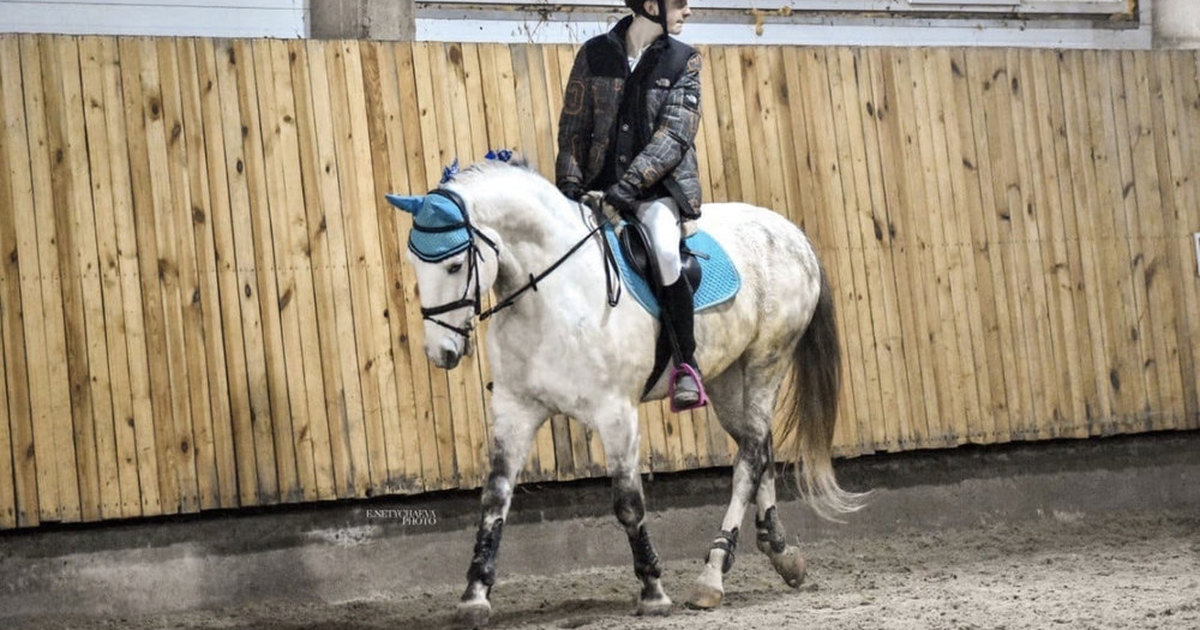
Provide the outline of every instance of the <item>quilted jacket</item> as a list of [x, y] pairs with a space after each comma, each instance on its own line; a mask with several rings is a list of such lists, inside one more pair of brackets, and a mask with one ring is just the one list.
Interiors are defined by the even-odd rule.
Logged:
[[625, 36], [633, 17], [622, 19], [611, 31], [587, 41], [577, 55], [565, 92], [559, 126], [556, 184], [568, 197], [589, 190], [603, 190], [622, 179], [638, 191], [638, 200], [672, 196], [684, 217], [695, 218], [700, 214], [701, 195], [694, 141], [700, 122], [700, 80], [701, 58], [696, 50], [670, 37], [659, 37], [647, 49], [631, 75], [625, 48]]

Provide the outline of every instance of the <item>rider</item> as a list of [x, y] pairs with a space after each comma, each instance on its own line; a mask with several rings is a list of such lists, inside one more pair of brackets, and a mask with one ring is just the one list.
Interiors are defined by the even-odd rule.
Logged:
[[692, 289], [681, 269], [682, 222], [699, 218], [701, 197], [694, 140], [700, 121], [700, 55], [696, 50], [669, 36], [679, 34], [691, 12], [687, 0], [624, 0], [633, 13], [619, 21], [611, 31], [587, 41], [578, 53], [565, 91], [559, 129], [556, 180], [558, 188], [570, 199], [601, 198], [606, 209], [640, 221], [648, 231], [658, 268], [664, 326], [671, 326], [678, 347], [676, 360], [691, 367], [693, 371], [678, 371], [672, 403], [677, 408], [691, 408], [701, 401], [701, 389], [694, 351]]

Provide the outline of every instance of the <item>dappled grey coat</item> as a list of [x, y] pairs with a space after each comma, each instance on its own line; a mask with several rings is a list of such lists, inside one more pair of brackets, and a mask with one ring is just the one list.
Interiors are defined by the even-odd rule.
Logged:
[[621, 180], [634, 188], [641, 200], [671, 195], [685, 217], [695, 218], [699, 213], [701, 195], [694, 141], [700, 122], [700, 80], [701, 58], [696, 50], [672, 38], [662, 36], [649, 46], [631, 76], [625, 48], [625, 36], [633, 17], [629, 16], [619, 22], [611, 31], [587, 41], [578, 53], [565, 92], [559, 126], [556, 184], [568, 196], [576, 198], [586, 190], [603, 190]]

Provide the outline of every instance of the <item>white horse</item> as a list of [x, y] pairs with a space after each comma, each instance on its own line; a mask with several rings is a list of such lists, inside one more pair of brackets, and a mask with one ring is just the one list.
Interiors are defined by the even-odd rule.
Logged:
[[[491, 402], [494, 425], [490, 475], [482, 492], [482, 515], [458, 617], [469, 625], [484, 625], [492, 609], [488, 598], [496, 577], [495, 559], [516, 478], [527, 457], [536, 431], [551, 414], [568, 414], [598, 433], [606, 452], [616, 515], [628, 535], [640, 588], [638, 614], [668, 614], [672, 604], [660, 583], [661, 567], [643, 523], [645, 511], [639, 468], [637, 406], [654, 361], [658, 322], [631, 298], [611, 307], [604, 297], [606, 278], [599, 236], [589, 238], [589, 216], [542, 177], [522, 165], [490, 161], [472, 165], [429, 196], [387, 198], [416, 217], [409, 249], [423, 307], [425, 352], [434, 365], [451, 370], [471, 348], [470, 334], [480, 313], [479, 296], [491, 289], [501, 298], [519, 292], [529, 281], [561, 260], [562, 264], [537, 282], [537, 290], [521, 292], [492, 320], [487, 341], [494, 384]], [[757, 546], [789, 585], [800, 586], [806, 566], [796, 546], [789, 545], [777, 514], [771, 420], [787, 372], [795, 390], [788, 395], [780, 430], [797, 436], [796, 476], [807, 501], [823, 517], [858, 510], [861, 496], [839, 488], [830, 462], [839, 385], [840, 357], [831, 291], [811, 243], [797, 226], [773, 211], [741, 203], [705, 204], [698, 226], [720, 241], [741, 274], [743, 285], [736, 298], [696, 316], [697, 358], [720, 423], [738, 444], [731, 501], [688, 603], [694, 607], [713, 608], [723, 599], [723, 574], [730, 569], [743, 516], [750, 502], [756, 503]], [[644, 399], [660, 399], [667, 393], [664, 377]]]

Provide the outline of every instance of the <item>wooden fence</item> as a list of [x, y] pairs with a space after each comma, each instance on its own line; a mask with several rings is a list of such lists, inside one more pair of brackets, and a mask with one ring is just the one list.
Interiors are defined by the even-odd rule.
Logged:
[[[424, 360], [414, 280], [401, 261], [409, 224], [381, 202], [384, 191], [424, 192], [455, 156], [469, 161], [493, 147], [516, 147], [550, 175], [561, 90], [573, 59], [573, 47], [18, 36], [0, 36], [0, 419], [0, 528], [476, 486], [487, 471], [486, 374], [475, 360], [447, 374]], [[701, 168], [709, 200], [746, 200], [785, 210], [812, 235], [830, 269], [843, 337], [846, 381], [837, 444], [841, 454], [1200, 427], [1195, 365], [1200, 358], [1200, 296], [1191, 233], [1200, 230], [1200, 64], [1195, 53], [996, 50], [705, 47]], [[729, 463], [732, 446], [708, 413], [670, 415], [658, 404], [642, 407], [644, 467], [660, 472]], [[566, 479], [603, 474], [599, 443], [573, 422], [558, 417], [543, 428], [524, 479]]]

